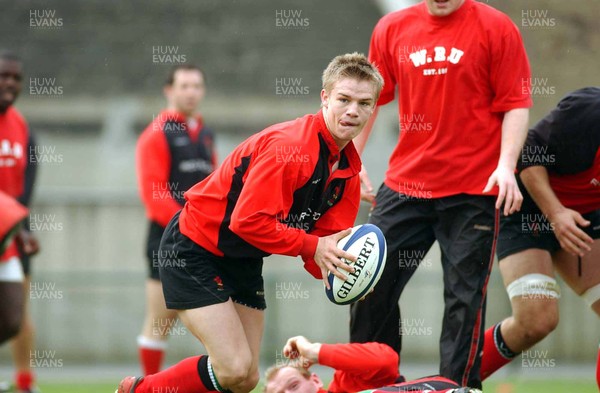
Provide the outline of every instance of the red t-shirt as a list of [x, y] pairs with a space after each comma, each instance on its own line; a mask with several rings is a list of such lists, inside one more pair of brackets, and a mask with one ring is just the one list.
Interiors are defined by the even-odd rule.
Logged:
[[[0, 190], [14, 198], [20, 197], [24, 190], [25, 174], [29, 155], [28, 148], [29, 137], [28, 126], [24, 118], [12, 105], [6, 112], [0, 115]], [[0, 258], [0, 261], [5, 261], [14, 256], [19, 256], [14, 241]]]
[[552, 189], [562, 204], [566, 207], [577, 211], [582, 214], [591, 212], [600, 209], [600, 149], [598, 149], [592, 167], [582, 172], [566, 175], [558, 175], [549, 171], [549, 180]]
[[399, 376], [398, 369], [398, 355], [392, 348], [385, 344], [373, 342], [369, 343], [331, 344], [322, 344], [319, 354], [319, 364], [330, 367], [335, 369], [334, 378], [327, 390], [332, 393], [342, 393], [355, 392], [393, 384]]
[[466, 0], [458, 10], [446, 17], [437, 17], [430, 15], [424, 2], [400, 11], [385, 15], [375, 27], [371, 40], [369, 57], [378, 67], [385, 81], [378, 106], [393, 101], [397, 86], [399, 93], [399, 117], [401, 131], [398, 144], [392, 154], [384, 183], [394, 191], [421, 198], [435, 198], [462, 193], [480, 195], [489, 177], [496, 168], [500, 153], [502, 114], [512, 109], [531, 107], [529, 64], [518, 29], [506, 15], [485, 4], [470, 0]]

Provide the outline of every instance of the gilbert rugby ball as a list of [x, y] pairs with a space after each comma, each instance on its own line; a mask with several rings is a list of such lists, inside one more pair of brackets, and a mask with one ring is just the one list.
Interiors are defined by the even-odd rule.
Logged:
[[339, 305], [343, 305], [350, 304], [360, 299], [368, 293], [376, 284], [379, 280], [385, 267], [387, 248], [386, 242], [382, 232], [377, 226], [370, 224], [365, 224], [353, 227], [351, 234], [341, 239], [338, 243], [338, 248], [357, 256], [357, 261], [349, 265], [355, 268], [355, 273], [350, 273], [340, 268], [337, 269], [347, 277], [346, 281], [341, 280], [331, 273], [329, 273], [327, 278], [331, 289], [325, 288], [326, 294], [330, 301]]

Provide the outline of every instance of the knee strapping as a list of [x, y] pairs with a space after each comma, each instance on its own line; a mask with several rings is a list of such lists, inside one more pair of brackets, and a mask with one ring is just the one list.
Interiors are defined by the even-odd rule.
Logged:
[[521, 277], [509, 284], [506, 289], [510, 299], [519, 296], [526, 298], [539, 299], [559, 299], [561, 295], [560, 287], [554, 278], [543, 274], [536, 273], [534, 274], [528, 274]]
[[591, 307], [596, 301], [600, 300], [600, 284], [598, 284], [594, 286], [585, 291], [581, 296], [588, 304]]

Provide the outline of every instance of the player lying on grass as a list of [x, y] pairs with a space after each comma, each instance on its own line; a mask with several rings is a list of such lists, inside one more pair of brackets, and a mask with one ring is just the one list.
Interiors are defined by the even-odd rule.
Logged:
[[[330, 344], [312, 343], [302, 336], [289, 338], [283, 349], [283, 355], [293, 360], [286, 364], [273, 366], [266, 371], [264, 393], [348, 393], [368, 390], [372, 392], [403, 392], [401, 391], [440, 393], [474, 393], [480, 390], [461, 387], [451, 380], [438, 376], [432, 376], [406, 382], [397, 382], [402, 379], [398, 372], [398, 354], [388, 345], [374, 342], [368, 343]], [[324, 388], [321, 379], [307, 369], [314, 364], [318, 364], [335, 369], [333, 380], [327, 389]]]
[[[600, 316], [600, 186], [600, 88], [589, 87], [574, 91], [562, 99], [555, 108], [529, 131], [520, 163], [520, 185], [524, 200], [521, 211], [517, 214], [502, 218], [498, 248], [499, 267], [511, 301], [513, 315], [486, 331], [481, 374], [485, 378], [548, 335], [558, 325], [558, 301], [560, 290], [554, 276], [555, 267], [564, 280]], [[597, 380], [600, 388], [600, 352], [597, 367]]]
[[167, 308], [177, 310], [180, 320], [205, 345], [208, 355], [191, 357], [162, 372], [142, 378], [128, 377], [119, 384], [118, 393], [144, 393], [176, 388], [179, 393], [216, 391], [249, 392], [258, 384], [259, 351], [263, 331], [265, 302], [262, 272], [263, 257], [272, 254], [302, 256], [307, 270], [327, 283], [327, 273], [331, 272], [342, 279], [346, 278], [337, 268], [353, 271], [341, 258], [354, 262], [357, 258], [337, 248], [337, 241], [348, 234], [358, 212], [360, 197], [359, 172], [362, 164], [351, 140], [362, 131], [372, 112], [383, 83], [379, 72], [364, 56], [355, 53], [335, 57], [323, 73], [322, 108], [317, 113], [272, 126], [241, 143], [212, 174], [185, 193], [186, 205], [168, 224], [162, 239], [160, 249], [160, 273]]
[[[5, 337], [7, 332], [13, 335], [15, 330], [19, 333], [14, 335], [11, 345], [13, 359], [15, 367], [15, 393], [30, 393], [34, 391], [34, 375], [30, 362], [30, 355], [34, 348], [35, 332], [29, 306], [29, 291], [31, 279], [32, 256], [39, 252], [40, 246], [36, 238], [31, 232], [27, 221], [22, 226], [12, 242], [0, 256], [0, 297], [2, 301], [0, 307], [0, 337]], [[19, 201], [23, 206], [29, 206], [33, 193], [37, 164], [34, 152], [36, 144], [32, 131], [23, 116], [14, 105], [22, 90], [23, 72], [23, 62], [16, 54], [3, 50], [0, 54], [0, 147], [0, 190]]]

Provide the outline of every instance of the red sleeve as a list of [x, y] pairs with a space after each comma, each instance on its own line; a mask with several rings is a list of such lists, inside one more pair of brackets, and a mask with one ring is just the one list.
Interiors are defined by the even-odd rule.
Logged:
[[399, 376], [398, 369], [399, 356], [392, 348], [385, 344], [372, 342], [370, 343], [328, 344], [322, 344], [319, 354], [319, 364], [330, 367], [335, 368], [334, 378], [328, 389], [331, 392], [353, 392], [393, 384]]
[[148, 217], [152, 220], [156, 221], [161, 226], [165, 227], [176, 212], [180, 210], [181, 206], [172, 198], [168, 185], [170, 169], [170, 154], [166, 139], [162, 133], [156, 130], [150, 129], [142, 133], [137, 144], [136, 151], [136, 166], [139, 190], [143, 204], [145, 205]]
[[[336, 233], [353, 226], [359, 209], [360, 201], [360, 181], [358, 175], [353, 177], [346, 182], [346, 187], [342, 199], [322, 216], [316, 223], [313, 229], [310, 233], [319, 237], [326, 236]], [[307, 258], [303, 258], [304, 262], [304, 268], [314, 277], [318, 279], [322, 279], [322, 273], [313, 258], [314, 254]]]
[[378, 69], [384, 80], [384, 85], [379, 98], [377, 105], [384, 105], [395, 99], [396, 79], [392, 67], [394, 63], [389, 54], [390, 52], [387, 38], [388, 28], [387, 18], [383, 17], [375, 27], [371, 38], [368, 58]]
[[230, 230], [252, 245], [268, 253], [281, 255], [310, 257], [314, 256], [318, 240], [317, 236], [307, 234], [304, 230], [290, 227], [282, 223], [277, 219], [286, 217], [293, 203], [293, 195], [296, 189], [308, 181], [309, 177], [302, 174], [303, 165], [287, 165], [277, 161], [276, 143], [271, 143], [254, 154], [244, 180], [244, 184], [236, 205], [231, 215]]
[[507, 17], [504, 21], [505, 29], [497, 29], [498, 33], [492, 33], [496, 38], [490, 43], [492, 50], [490, 78], [493, 90], [495, 95], [492, 104], [492, 111], [497, 112], [504, 112], [518, 108], [528, 108], [532, 106], [532, 102], [530, 94], [530, 80], [531, 76], [529, 63], [522, 40], [521, 36], [516, 26]]

